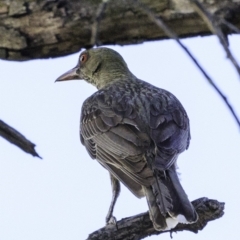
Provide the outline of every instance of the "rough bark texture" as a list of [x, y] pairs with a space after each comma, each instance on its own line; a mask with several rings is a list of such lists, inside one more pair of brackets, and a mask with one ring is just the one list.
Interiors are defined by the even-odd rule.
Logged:
[[199, 216], [199, 220], [193, 224], [178, 224], [175, 228], [170, 231], [159, 232], [154, 229], [151, 220], [150, 220], [148, 212], [144, 213], [131, 217], [123, 219], [117, 222], [116, 225], [111, 226], [107, 226], [96, 231], [90, 234], [87, 240], [127, 240], [125, 239], [132, 240], [139, 240], [151, 235], [157, 235], [163, 233], [170, 232], [170, 234], [174, 232], [187, 230], [196, 233], [201, 230], [206, 226], [208, 222], [219, 218], [223, 216], [224, 212], [224, 203], [219, 202], [216, 200], [212, 200], [205, 198], [201, 198], [192, 202], [192, 203], [196, 210]]
[[38, 154], [35, 149], [35, 144], [31, 142], [27, 139], [20, 133], [16, 130], [11, 127], [1, 120], [0, 121], [0, 136], [4, 138], [8, 141], [17, 146], [24, 151], [34, 156], [41, 158]]
[[[78, 51], [82, 48], [87, 48], [94, 45], [114, 44], [118, 44], [122, 45], [139, 43], [150, 40], [162, 39], [167, 38], [166, 34], [158, 28], [134, 2], [129, 0], [119, 0], [115, 1], [111, 0], [106, 3], [99, 0], [83, 0], [79, 1], [73, 0], [51, 0], [43, 0], [39, 1], [25, 0], [12, 1], [6, 0], [0, 0], [0, 58], [11, 60], [25, 60], [39, 58], [57, 57], [73, 53]], [[189, 0], [142, 0], [141, 2], [147, 6], [158, 16], [162, 18], [169, 27], [181, 37], [186, 37], [211, 34], [207, 26], [201, 18], [194, 10]], [[210, 12], [222, 17], [236, 26], [240, 28], [240, 0], [203, 0], [203, 4]]]

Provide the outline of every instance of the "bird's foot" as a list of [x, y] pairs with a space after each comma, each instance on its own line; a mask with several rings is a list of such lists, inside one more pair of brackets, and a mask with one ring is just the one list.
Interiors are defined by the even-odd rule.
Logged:
[[116, 227], [117, 229], [117, 221], [115, 217], [113, 216], [109, 217], [111, 218], [106, 219], [106, 227], [111, 227], [109, 228]]
[[113, 216], [112, 215], [106, 224], [109, 225], [116, 225], [117, 221], [115, 217]]

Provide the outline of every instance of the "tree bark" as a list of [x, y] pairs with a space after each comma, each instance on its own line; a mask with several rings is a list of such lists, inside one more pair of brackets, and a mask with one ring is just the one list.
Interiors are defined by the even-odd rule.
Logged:
[[[164, 32], [158, 28], [155, 24], [134, 1], [120, 0], [115, 1], [87, 0], [75, 1], [77, 0], [43, 0], [39, 1], [25, 0], [12, 1], [4, 0], [0, 0], [0, 58], [11, 60], [27, 60], [31, 59], [55, 57], [67, 55], [78, 51], [82, 48], [88, 48], [95, 45], [117, 44], [121, 45], [141, 43], [145, 41], [165, 39], [168, 38]], [[151, 9], [156, 16], [161, 17], [168, 26], [180, 37], [202, 36], [211, 34], [207, 25], [195, 11], [189, 0], [142, 0], [141, 2]], [[203, 1], [206, 10], [224, 19], [240, 28], [240, 0], [221, 0]], [[232, 33], [230, 30], [225, 30], [226, 34]]]
[[187, 230], [192, 232], [196, 233], [201, 230], [206, 226], [208, 222], [219, 218], [223, 216], [224, 204], [216, 200], [212, 200], [205, 198], [201, 198], [192, 202], [199, 216], [199, 218], [197, 222], [193, 224], [179, 224], [173, 229], [169, 231], [165, 231], [159, 232], [154, 229], [151, 220], [150, 220], [148, 212], [144, 213], [131, 217], [123, 219], [119, 221], [114, 225], [107, 226], [96, 231], [90, 234], [87, 240], [126, 240], [124, 239], [133, 240], [139, 240], [152, 235], [158, 235], [164, 233], [170, 232], [171, 235], [174, 232]]

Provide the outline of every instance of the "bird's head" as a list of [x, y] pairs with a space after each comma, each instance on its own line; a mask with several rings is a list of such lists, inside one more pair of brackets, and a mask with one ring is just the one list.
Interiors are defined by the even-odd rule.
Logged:
[[100, 89], [113, 81], [117, 80], [126, 79], [133, 75], [128, 68], [124, 60], [120, 54], [113, 50], [108, 48], [96, 48], [83, 51], [80, 55], [79, 60], [77, 66], [57, 78], [57, 82], [69, 80], [85, 80]]

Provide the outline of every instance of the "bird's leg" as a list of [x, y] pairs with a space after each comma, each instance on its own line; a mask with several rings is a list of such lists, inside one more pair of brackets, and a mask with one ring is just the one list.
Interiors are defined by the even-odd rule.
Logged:
[[115, 207], [116, 202], [120, 192], [120, 182], [110, 173], [111, 184], [112, 188], [112, 198], [111, 203], [109, 208], [108, 213], [106, 217], [106, 222], [107, 226], [109, 224], [115, 224], [116, 222], [116, 220], [114, 216], [113, 215], [114, 205]]

